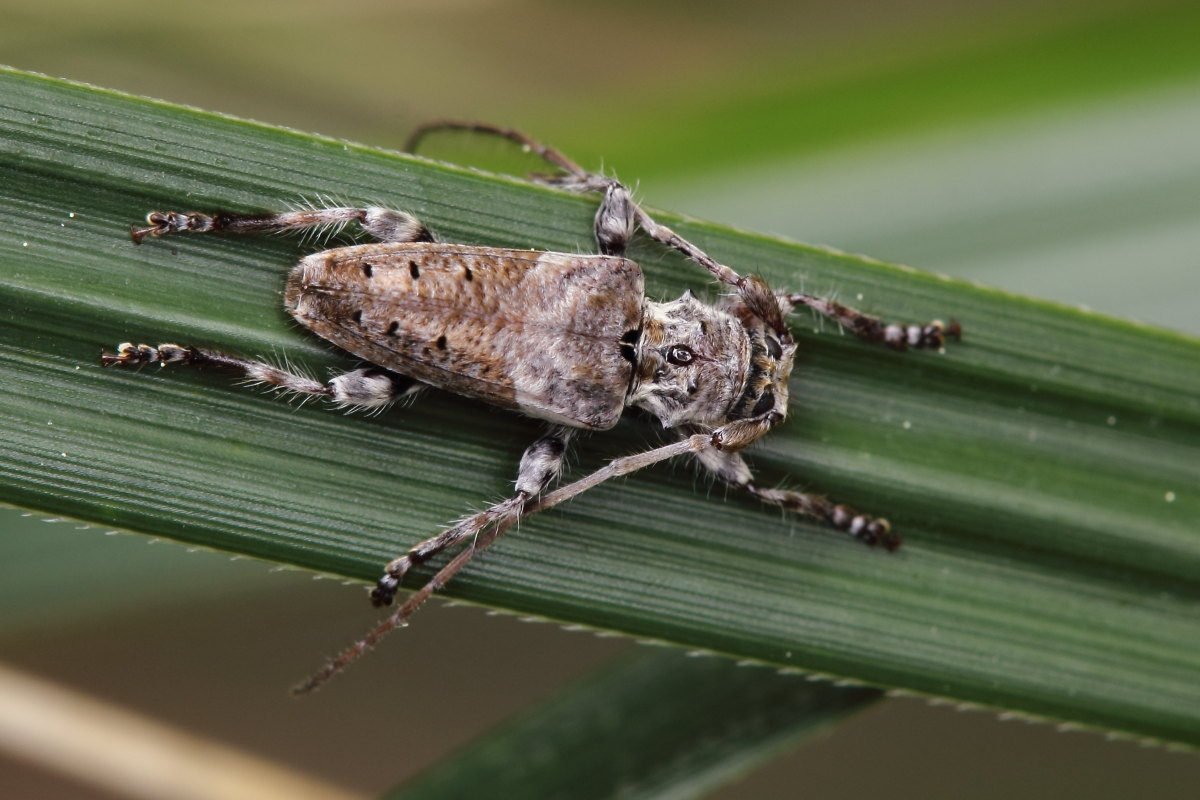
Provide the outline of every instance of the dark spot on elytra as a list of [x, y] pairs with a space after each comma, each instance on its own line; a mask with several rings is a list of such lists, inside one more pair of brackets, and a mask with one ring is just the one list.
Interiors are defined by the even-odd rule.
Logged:
[[447, 347], [447, 337], [444, 335], [440, 335], [436, 341], [436, 347], [441, 350], [445, 350]]
[[414, 280], [420, 278], [420, 271], [416, 262], [410, 260], [409, 265], [409, 271], [411, 276]]
[[350, 315], [352, 320], [356, 323], [361, 323], [362, 317], [362, 309], [357, 309]]
[[363, 274], [367, 278], [371, 278], [373, 275], [373, 266], [367, 262], [363, 262], [361, 266]]
[[473, 281], [473, 273], [469, 266], [464, 266], [464, 277], [466, 281]]
[[392, 321], [389, 325], [385, 333], [390, 336], [395, 335], [399, 327], [399, 321]]

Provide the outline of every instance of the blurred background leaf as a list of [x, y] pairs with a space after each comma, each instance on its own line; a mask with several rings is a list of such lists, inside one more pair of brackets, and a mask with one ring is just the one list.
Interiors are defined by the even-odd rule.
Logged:
[[438, 800], [474, 795], [482, 786], [494, 796], [509, 798], [641, 798], [702, 796], [805, 738], [818, 735], [880, 699], [880, 691], [861, 687], [836, 689], [824, 682], [808, 682], [723, 658], [680, 659], [677, 652], [646, 650], [629, 655], [527, 712], [388, 795], [393, 800]]
[[[143, 5], [58, 2], [4, 9], [3, 60], [24, 67], [377, 144], [396, 145], [413, 122], [439, 116], [486, 118], [529, 129], [588, 163], [603, 161], [631, 182], [642, 177], [648, 203], [942, 271], [1195, 332], [1197, 147], [1200, 70], [1189, 38], [1197, 12], [1191, 3], [758, 4], [735, 12], [695, 5], [613, 6], [466, 3], [392, 8], [366, 2], [331, 15], [325, 4], [214, 6], [185, 20], [146, 16]], [[263, 699], [311, 659], [311, 641], [341, 642], [349, 619], [359, 619], [361, 595], [284, 576], [265, 587], [260, 568], [159, 545], [155, 569], [144, 569], [145, 545], [130, 537], [92, 537], [36, 522], [45, 555], [29, 552], [29, 537], [2, 536], [26, 564], [46, 563], [48, 573], [5, 574], [4, 590], [27, 578], [29, 589], [11, 599], [28, 610], [3, 647], [33, 665], [147, 706], [333, 772], [335, 760], [362, 786], [383, 786], [396, 776], [395, 745], [350, 715], [351, 706], [374, 716], [376, 701], [344, 689], [333, 729], [361, 729], [369, 742], [333, 758], [310, 711], [280, 710]], [[1028, 797], [1029, 780], [1051, 797], [1056, 777], [1096, 796], [1127, 796], [1136, 785], [1189, 786], [1183, 761], [1034, 729], [996, 730], [990, 720], [958, 720], [930, 711], [920, 723], [900, 721], [886, 742], [899, 764], [874, 771], [836, 769], [840, 757], [818, 750], [796, 755], [790, 765], [813, 788], [825, 777], [849, 796], [874, 792], [872, 773], [894, 790], [897, 774], [920, 796], [965, 786], [1007, 797], [1014, 789], [991, 766], [993, 759], [1022, 765], [1014, 779]], [[434, 745], [461, 742], [550, 684], [531, 670], [554, 663], [577, 675], [586, 650], [603, 659], [606, 644], [497, 620], [476, 629], [472, 613], [434, 608], [406, 635], [417, 649], [436, 631], [443, 668], [423, 676], [408, 646], [364, 670], [407, 670], [405, 681], [427, 687], [433, 713], [464, 726], [405, 739], [402, 763], [415, 769]], [[266, 631], [294, 625], [304, 633], [296, 651], [251, 656], [252, 633], [242, 633], [250, 665], [280, 664], [242, 705], [265, 726], [249, 726], [178, 698], [178, 681], [189, 663], [205, 670], [214, 650], [236, 664], [227, 627], [241, 621]], [[199, 620], [188, 641], [209, 629], [213, 643], [171, 661], [179, 644], [147, 650], [132, 643], [164, 640], [190, 612]], [[447, 663], [469, 665], [487, 652], [497, 691], [462, 696], [478, 669], [450, 670]], [[886, 736], [888, 719], [919, 710], [903, 703], [887, 709], [862, 737]], [[847, 764], [872, 749], [847, 731]], [[208, 594], [222, 626], [196, 609]], [[501, 678], [506, 662], [533, 686]], [[210, 690], [233, 693], [237, 686], [227, 675]], [[582, 37], [605, 44], [580, 57]], [[101, 613], [107, 605], [131, 609], [118, 618]], [[264, 594], [278, 594], [274, 612]]]

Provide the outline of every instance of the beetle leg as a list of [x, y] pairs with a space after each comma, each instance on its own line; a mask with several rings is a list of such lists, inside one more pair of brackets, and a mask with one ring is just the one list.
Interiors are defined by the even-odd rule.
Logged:
[[540, 494], [547, 485], [559, 475], [566, 457], [567, 445], [574, 432], [571, 428], [557, 426], [527, 448], [521, 459], [514, 496], [458, 523], [413, 547], [404, 555], [388, 564], [383, 577], [372, 592], [372, 600], [376, 606], [390, 605], [406, 572], [413, 566], [429, 560], [445, 549], [477, 535], [486, 528], [493, 526], [505, 530], [522, 516], [526, 503], [532, 498]]
[[406, 572], [414, 565], [428, 560], [449, 547], [468, 540], [467, 546], [444, 566], [390, 615], [360, 640], [341, 652], [320, 671], [292, 690], [298, 695], [317, 688], [358, 658], [390, 630], [402, 625], [435, 592], [443, 587], [479, 552], [485, 549], [526, 513], [530, 500], [540, 493], [561, 471], [573, 429], [556, 426], [526, 449], [521, 460], [514, 496], [467, 518], [415, 546], [405, 555], [391, 562], [371, 594], [372, 602], [379, 607], [391, 603]]
[[881, 544], [890, 552], [899, 548], [902, 542], [898, 534], [894, 533], [886, 519], [869, 517], [848, 506], [833, 503], [822, 495], [779, 489], [763, 489], [754, 484], [751, 470], [739, 453], [713, 449], [708, 449], [697, 454], [700, 464], [727, 484], [746, 491], [763, 501], [791, 511], [824, 520], [834, 527], [852, 535], [869, 546]]
[[212, 366], [242, 373], [249, 383], [267, 385], [287, 393], [304, 396], [325, 397], [346, 407], [380, 408], [421, 390], [425, 385], [412, 379], [378, 367], [369, 367], [345, 372], [325, 382], [262, 361], [247, 359], [218, 351], [174, 344], [161, 344], [156, 347], [143, 344], [122, 343], [115, 354], [103, 353], [100, 360], [104, 366], [128, 366], [181, 364], [199, 366]]
[[947, 324], [938, 319], [924, 325], [903, 325], [891, 323], [828, 299], [804, 293], [780, 292], [777, 296], [790, 306], [804, 305], [837, 322], [840, 326], [867, 341], [883, 343], [896, 350], [911, 348], [941, 350], [947, 338], [961, 339], [962, 328], [956, 319]]
[[555, 176], [529, 175], [535, 182], [581, 193], [601, 192], [604, 196], [595, 218], [595, 234], [600, 252], [609, 255], [623, 255], [632, 239], [635, 228], [639, 227], [652, 239], [677, 251], [709, 272], [714, 279], [736, 289], [749, 308], [774, 330], [782, 341], [791, 342], [791, 337], [773, 296], [762, 279], [752, 276], [744, 276], [710, 256], [702, 249], [651, 217], [633, 198], [628, 188], [615, 178], [588, 171], [559, 151], [543, 144], [514, 129], [482, 123], [454, 121], [438, 121], [418, 127], [406, 142], [406, 150], [413, 151], [427, 134], [440, 130], [463, 130], [495, 136], [511, 141], [566, 173]]
[[248, 214], [220, 212], [210, 215], [193, 212], [184, 213], [151, 211], [146, 218], [149, 227], [131, 228], [131, 235], [135, 243], [141, 243], [146, 236], [160, 236], [178, 233], [254, 233], [310, 230], [324, 228], [338, 230], [349, 223], [357, 222], [367, 234], [382, 242], [433, 242], [433, 236], [418, 219], [404, 212], [373, 206], [361, 208], [348, 207], [308, 208], [276, 213]]

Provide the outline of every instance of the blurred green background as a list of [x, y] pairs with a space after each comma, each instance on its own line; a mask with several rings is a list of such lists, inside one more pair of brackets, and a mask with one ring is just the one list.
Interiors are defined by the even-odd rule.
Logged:
[[[1200, 6], [1194, 3], [869, 0], [725, 4], [607, 2], [301, 2], [186, 6], [50, 1], [33, 6], [0, 1], [0, 63], [383, 147], [398, 147], [413, 124], [443, 116], [511, 124], [561, 148], [586, 165], [615, 170], [653, 206], [856, 252], [1192, 333], [1200, 333]], [[362, 791], [378, 792], [631, 644], [434, 603], [398, 641], [377, 651], [334, 689], [297, 704], [283, 689], [368, 621], [360, 588], [130, 535], [111, 535], [5, 512], [0, 520], [0, 650], [7, 661]], [[893, 700], [722, 792], [721, 797], [1062, 797], [1194, 797], [1200, 774], [1196, 758], [951, 711], [914, 700]], [[8, 797], [106, 796], [0, 758], [0, 787]], [[372, 695], [372, 677], [398, 670], [413, 688], [402, 704]]]

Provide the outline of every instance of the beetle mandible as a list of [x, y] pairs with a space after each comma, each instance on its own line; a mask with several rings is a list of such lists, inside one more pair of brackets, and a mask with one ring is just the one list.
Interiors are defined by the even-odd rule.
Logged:
[[[797, 305], [808, 306], [861, 338], [899, 348], [941, 348], [947, 336], [960, 337], [959, 324], [893, 325], [823, 297], [772, 290], [762, 278], [740, 275], [648, 215], [619, 180], [588, 171], [562, 154], [514, 130], [477, 123], [439, 122], [417, 129], [408, 149], [431, 130], [462, 129], [503, 137], [542, 157], [562, 172], [534, 179], [571, 191], [603, 195], [594, 223], [597, 256], [441, 243], [413, 215], [381, 207], [322, 207], [263, 214], [150, 212], [147, 227], [131, 229], [133, 240], [182, 233], [247, 233], [335, 228], [356, 222], [376, 242], [329, 249], [306, 256], [289, 272], [284, 307], [304, 327], [369, 364], [322, 382], [264, 362], [192, 346], [124, 344], [102, 358], [103, 365], [184, 364], [219, 366], [291, 393], [327, 398], [341, 405], [378, 409], [429, 386], [444, 389], [547, 421], [549, 430], [523, 453], [512, 496], [441, 531], [390, 563], [370, 595], [376, 606], [390, 605], [408, 569], [460, 543], [463, 549], [364, 638], [345, 650], [296, 691], [308, 691], [324, 683], [407, 618], [471, 559], [523, 516], [552, 507], [602, 482], [676, 456], [691, 455], [717, 478], [770, 504], [819, 518], [869, 544], [893, 550], [902, 542], [886, 522], [814, 494], [758, 486], [740, 451], [786, 419], [789, 379], [797, 346], [784, 318]], [[543, 494], [561, 472], [571, 437], [579, 430], [609, 430], [628, 407], [646, 410], [680, 437], [675, 442], [615, 460], [583, 478]], [[687, 292], [674, 301], [657, 302], [644, 297], [642, 268], [624, 255], [637, 229], [699, 265], [734, 292], [711, 306]]]

